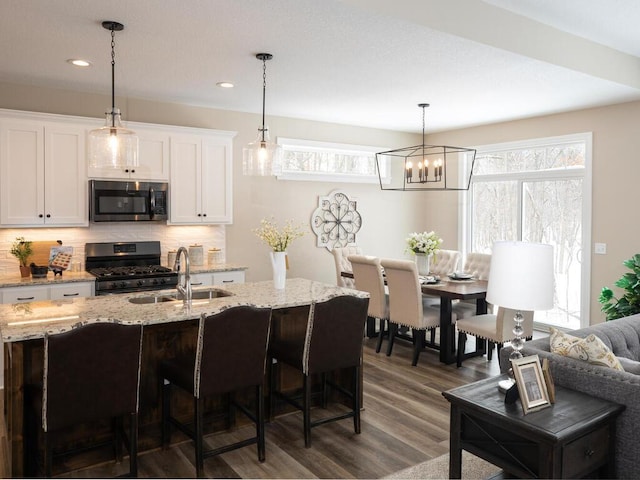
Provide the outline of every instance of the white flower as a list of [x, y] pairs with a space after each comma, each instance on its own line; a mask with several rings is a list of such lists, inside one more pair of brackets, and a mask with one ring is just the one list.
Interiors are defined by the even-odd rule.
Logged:
[[295, 227], [290, 219], [287, 222], [281, 231], [273, 219], [270, 220], [262, 219], [260, 228], [253, 230], [256, 235], [268, 245], [272, 248], [274, 252], [285, 252], [292, 241], [304, 235], [305, 233], [302, 229], [302, 225]]
[[407, 250], [415, 254], [423, 254], [430, 255], [438, 252], [443, 240], [436, 235], [432, 230], [431, 232], [411, 233], [406, 240], [407, 244]]

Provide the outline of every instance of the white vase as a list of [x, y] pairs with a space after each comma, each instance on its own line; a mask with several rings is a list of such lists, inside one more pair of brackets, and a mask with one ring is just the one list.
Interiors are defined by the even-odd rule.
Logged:
[[270, 252], [273, 274], [274, 289], [285, 289], [286, 273], [286, 252]]
[[415, 260], [417, 268], [419, 275], [427, 276], [430, 272], [430, 263], [431, 255], [427, 255], [422, 253], [415, 253]]

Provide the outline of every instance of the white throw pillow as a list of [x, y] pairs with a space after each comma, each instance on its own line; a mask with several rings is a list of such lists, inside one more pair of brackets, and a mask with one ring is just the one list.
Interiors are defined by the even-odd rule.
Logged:
[[623, 367], [618, 359], [604, 343], [595, 334], [591, 334], [584, 338], [576, 337], [551, 327], [550, 346], [551, 352], [572, 358], [585, 361], [591, 364], [605, 366], [617, 370], [624, 371]]

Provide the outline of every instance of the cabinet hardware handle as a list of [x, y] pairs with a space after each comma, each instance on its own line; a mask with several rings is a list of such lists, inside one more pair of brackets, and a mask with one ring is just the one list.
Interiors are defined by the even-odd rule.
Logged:
[[52, 216], [49, 214], [47, 214], [46, 217], [49, 218]]
[[192, 281], [191, 285], [194, 286], [198, 286], [203, 285], [203, 282], [201, 282], [193, 283]]
[[593, 449], [589, 448], [585, 451], [585, 456], [588, 457], [590, 457], [594, 455], [595, 451]]
[[135, 169], [133, 169], [132, 168], [131, 173], [135, 173]]
[[125, 173], [129, 173], [129, 169], [125, 169]]
[[77, 296], [80, 294], [77, 292], [75, 293], [67, 293], [63, 294], [64, 297], [68, 297]]
[[223, 280], [223, 283], [232, 283], [235, 281], [233, 280]]
[[39, 214], [38, 216], [39, 218], [43, 218], [45, 216], [43, 214]]
[[202, 215], [205, 217], [208, 215], [205, 213]]
[[202, 216], [199, 212], [197, 215], [198, 217]]
[[18, 302], [19, 301], [30, 300], [34, 300], [35, 297], [33, 296], [29, 297], [17, 297]]

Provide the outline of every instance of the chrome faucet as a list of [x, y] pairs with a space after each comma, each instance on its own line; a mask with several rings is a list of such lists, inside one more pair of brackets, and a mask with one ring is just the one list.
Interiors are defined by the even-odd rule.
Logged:
[[[192, 298], [192, 288], [190, 278], [190, 263], [188, 251], [185, 247], [180, 247], [177, 251], [174, 266], [174, 270], [178, 272], [179, 277], [176, 287], [179, 293], [183, 296], [184, 305], [190, 305]], [[181, 255], [184, 254], [184, 271], [182, 270]]]

